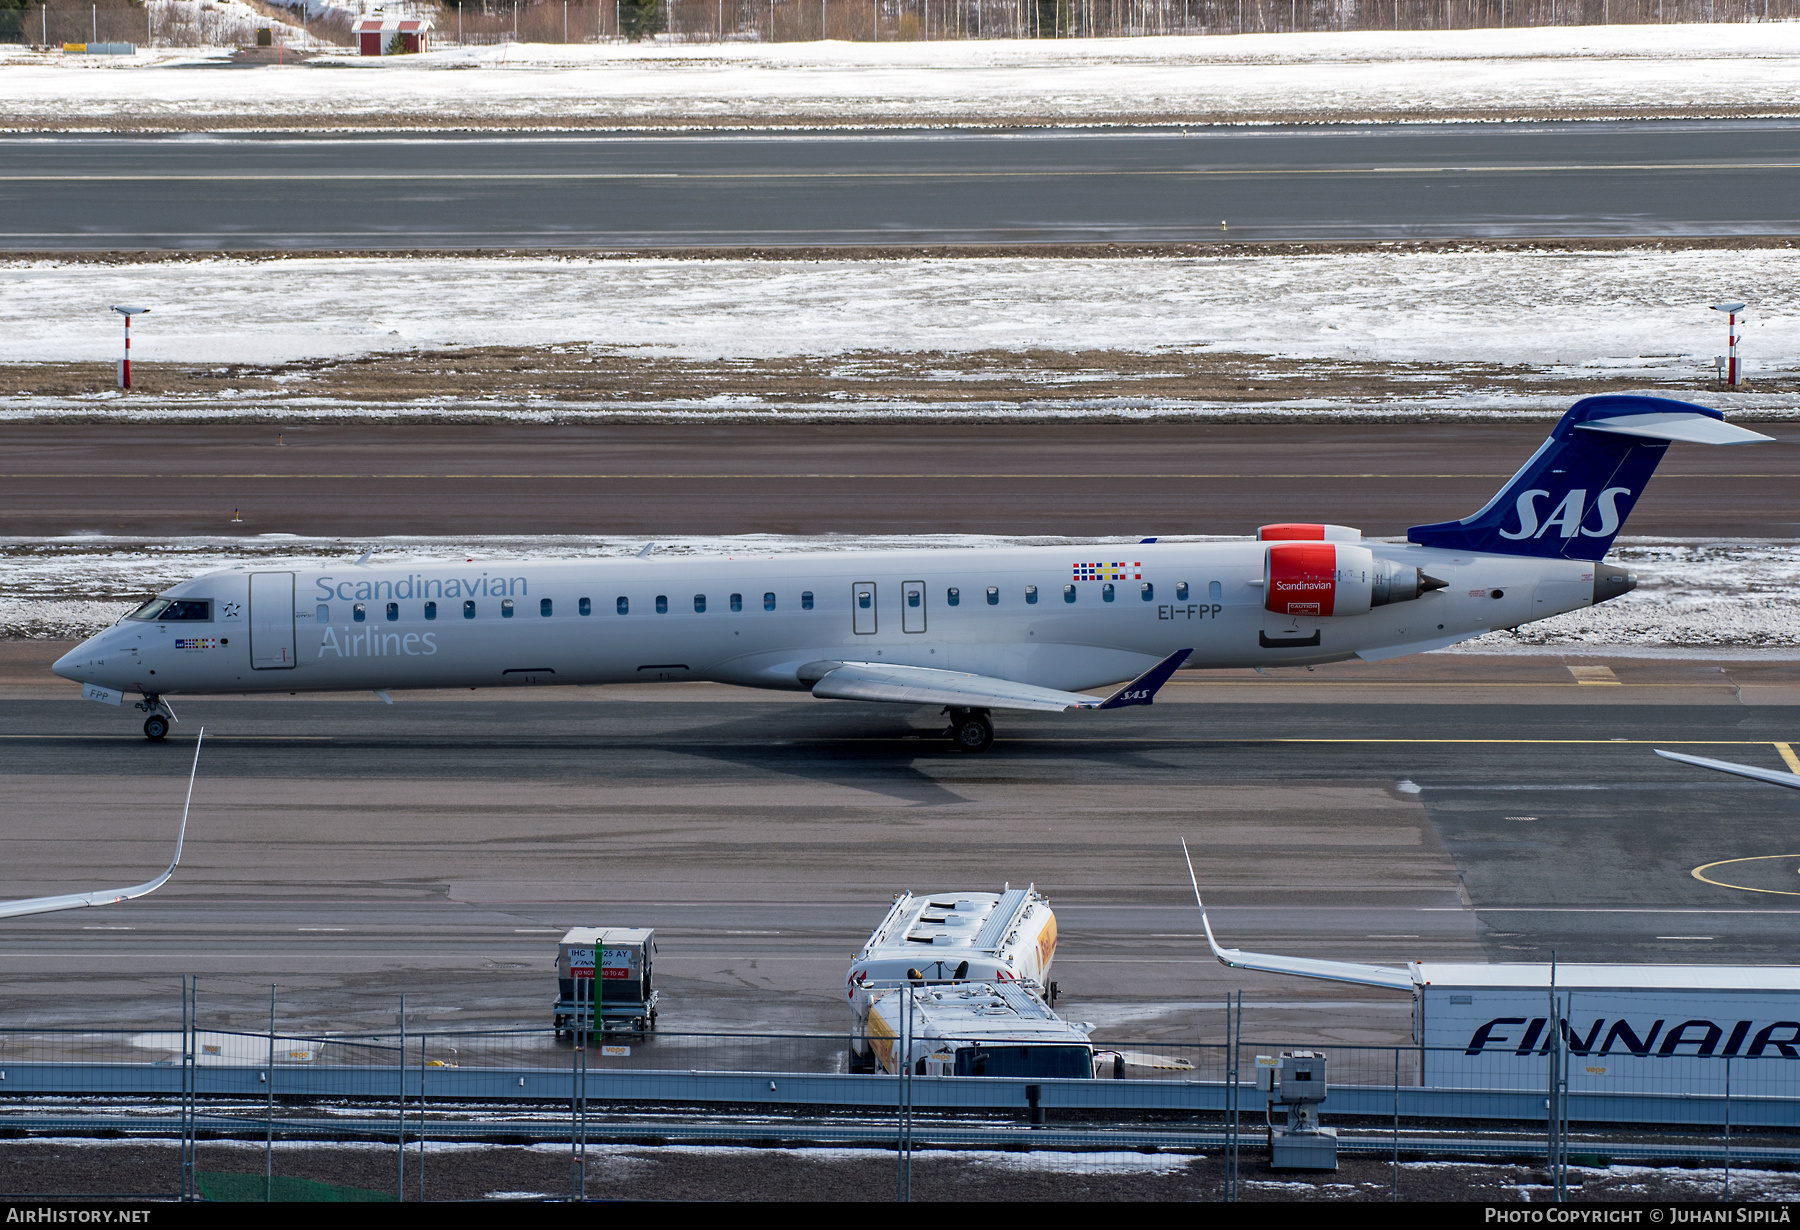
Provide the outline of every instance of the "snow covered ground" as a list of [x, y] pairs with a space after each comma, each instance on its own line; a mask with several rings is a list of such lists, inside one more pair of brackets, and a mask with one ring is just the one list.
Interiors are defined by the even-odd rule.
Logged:
[[[1610, 116], [1773, 115], [1800, 111], [1800, 22], [1415, 32], [1356, 32], [1160, 38], [871, 43], [508, 45], [457, 48], [376, 60], [332, 56], [308, 66], [268, 66], [228, 73], [170, 67], [168, 54], [65, 60], [19, 48], [0, 49], [0, 127], [267, 127], [664, 125], [1201, 122]], [[157, 62], [161, 72], [129, 71]]]
[[[590, 536], [336, 539], [265, 535], [249, 538], [133, 539], [93, 535], [35, 539], [0, 539], [0, 640], [81, 638], [109, 625], [151, 593], [200, 573], [241, 563], [264, 567], [280, 560], [300, 569], [353, 559], [372, 549], [378, 558], [617, 558], [637, 553], [644, 540]], [[1800, 648], [1800, 540], [1721, 540], [1621, 537], [1613, 553], [1639, 574], [1639, 590], [1603, 605], [1467, 642], [1451, 652], [1538, 653], [1555, 650], [1650, 653], [1705, 649], [1714, 658], [1740, 651], [1758, 656]], [[1067, 545], [1133, 542], [1137, 539], [963, 536], [821, 537], [747, 535], [734, 538], [680, 538], [657, 542], [658, 553], [717, 555], [827, 550], [902, 549], [926, 544], [954, 550], [999, 545]], [[1209, 536], [1164, 537], [1163, 541], [1214, 541]]]
[[[118, 318], [104, 305], [136, 301], [153, 309], [134, 323], [133, 356], [139, 363], [250, 364], [475, 346], [569, 346], [642, 358], [700, 360], [846, 355], [874, 349], [900, 353], [1055, 350], [1253, 354], [1282, 359], [1508, 367], [1553, 380], [1705, 381], [1723, 341], [1723, 320], [1707, 306], [1726, 297], [1752, 303], [1741, 345], [1750, 379], [1800, 369], [1800, 252], [1783, 249], [1663, 251], [1645, 248], [1575, 252], [1554, 250], [1386, 251], [1123, 260], [1020, 258], [793, 262], [518, 258], [198, 260], [119, 264], [0, 262], [0, 364], [110, 361], [118, 351]], [[273, 393], [233, 391], [228, 380], [203, 398], [101, 392], [81, 397], [0, 396], [0, 420], [60, 412], [160, 413], [180, 405], [205, 418], [280, 412], [292, 418], [345, 412], [308, 395], [303, 373]], [[1719, 402], [1771, 416], [1795, 411], [1800, 397], [1730, 393]], [[1493, 407], [1494, 396], [1447, 397], [1422, 389], [1420, 408]], [[478, 412], [554, 414], [584, 407], [532, 401]], [[1513, 408], [1560, 412], [1567, 398], [1499, 400]], [[700, 414], [753, 407], [744, 400], [663, 408]], [[892, 413], [905, 408], [875, 403], [845, 406], [848, 414]], [[1295, 412], [1333, 407], [1296, 403]]]

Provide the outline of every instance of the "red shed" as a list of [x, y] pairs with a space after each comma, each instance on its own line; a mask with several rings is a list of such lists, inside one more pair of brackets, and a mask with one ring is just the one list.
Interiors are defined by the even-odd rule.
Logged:
[[376, 17], [364, 19], [357, 24], [356, 30], [361, 56], [381, 56], [389, 53], [390, 46], [397, 38], [404, 53], [422, 53], [428, 50], [428, 31], [423, 20]]

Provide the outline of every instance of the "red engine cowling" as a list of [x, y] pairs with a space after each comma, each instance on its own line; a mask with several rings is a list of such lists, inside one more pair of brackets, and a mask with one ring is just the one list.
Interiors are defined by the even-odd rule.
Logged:
[[1351, 543], [1290, 541], [1269, 546], [1265, 551], [1265, 609], [1281, 615], [1319, 617], [1366, 614], [1372, 607], [1413, 600], [1428, 592], [1446, 587], [1444, 582], [1425, 574], [1421, 569], [1375, 558], [1369, 549]]
[[1329, 524], [1303, 523], [1278, 523], [1259, 527], [1256, 538], [1260, 541], [1299, 541], [1356, 542], [1361, 540], [1361, 531], [1355, 528]]

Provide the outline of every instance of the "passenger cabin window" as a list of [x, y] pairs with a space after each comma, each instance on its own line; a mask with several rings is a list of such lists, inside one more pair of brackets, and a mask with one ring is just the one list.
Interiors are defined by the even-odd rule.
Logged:
[[1187, 582], [1181, 582], [1176, 584], [1175, 593], [1175, 597], [1178, 602], [1184, 602], [1188, 600], [1189, 594], [1189, 587]]
[[1034, 585], [1027, 585], [1025, 592], [1025, 599], [1028, 604], [1036, 604], [1038, 600], [1038, 588]]
[[387, 621], [392, 622], [399, 620], [399, 604], [396, 602], [387, 602], [385, 609], [385, 617]]
[[549, 598], [540, 599], [540, 613], [541, 617], [551, 617], [553, 614], [553, 600]]
[[801, 598], [801, 605], [803, 610], [812, 610], [814, 607], [814, 594], [810, 591], [803, 591]]
[[437, 617], [437, 603], [434, 601], [429, 601], [424, 604], [424, 618], [428, 621], [434, 621]]
[[329, 623], [329, 606], [326, 604], [318, 604], [315, 614], [317, 622], [322, 623]]
[[772, 592], [766, 592], [763, 597], [763, 603], [765, 611], [774, 611], [776, 608], [776, 595]]
[[476, 603], [472, 600], [465, 600], [463, 604], [463, 615], [465, 619], [474, 619], [476, 614]]
[[503, 618], [512, 618], [514, 615], [514, 602], [510, 599], [503, 599], [501, 603], [501, 614]]
[[1114, 585], [1110, 583], [1102, 584], [1102, 597], [1104, 602], [1110, 603], [1115, 600], [1115, 592]]
[[991, 606], [998, 606], [999, 598], [999, 591], [997, 587], [993, 586], [988, 586], [985, 591], [987, 604]]
[[1213, 602], [1217, 602], [1221, 600], [1222, 594], [1222, 586], [1220, 582], [1216, 581], [1211, 581], [1208, 586], [1209, 594], [1209, 600]]
[[729, 608], [732, 612], [737, 613], [742, 611], [742, 597], [741, 593], [732, 593], [729, 598]]
[[211, 618], [211, 600], [166, 599], [156, 598], [145, 603], [127, 617], [134, 620], [164, 622], [209, 622]]
[[1140, 585], [1140, 594], [1142, 601], [1149, 602], [1154, 599], [1154, 587], [1152, 583], [1145, 582]]
[[959, 605], [959, 589], [956, 587], [948, 587], [946, 594], [946, 600], [948, 605], [953, 607]]
[[629, 611], [629, 600], [626, 596], [621, 596], [616, 599], [616, 610], [619, 615], [626, 615]]
[[366, 608], [364, 603], [356, 603], [353, 607], [353, 621], [359, 623], [366, 621]]
[[1063, 587], [1063, 598], [1066, 603], [1074, 603], [1077, 598], [1076, 586], [1072, 584], [1068, 584]]
[[665, 615], [668, 611], [668, 599], [666, 595], [657, 595], [654, 602], [656, 613]]
[[592, 612], [592, 603], [590, 598], [583, 597], [578, 600], [577, 611], [579, 616], [590, 616]]
[[696, 613], [704, 613], [706, 609], [706, 595], [697, 593], [694, 597], [694, 608]]

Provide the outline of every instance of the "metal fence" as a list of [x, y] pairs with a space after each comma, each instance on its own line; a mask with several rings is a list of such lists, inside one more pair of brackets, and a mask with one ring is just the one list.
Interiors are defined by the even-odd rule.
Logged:
[[[0, 1040], [0, 1151], [45, 1136], [162, 1143], [157, 1182], [131, 1188], [139, 1194], [202, 1196], [204, 1182], [282, 1178], [303, 1161], [317, 1175], [321, 1148], [358, 1149], [332, 1165], [392, 1166], [385, 1194], [408, 1199], [466, 1196], [478, 1144], [524, 1150], [536, 1165], [570, 1166], [568, 1196], [608, 1194], [622, 1158], [640, 1166], [680, 1155], [704, 1179], [753, 1185], [772, 1182], [768, 1165], [747, 1166], [739, 1181], [720, 1178], [745, 1151], [880, 1185], [898, 1198], [965, 1190], [974, 1172], [994, 1195], [1025, 1185], [1052, 1195], [1068, 1184], [1137, 1183], [1134, 1193], [1226, 1198], [1267, 1172], [1268, 1099], [1254, 1088], [1255, 1057], [1294, 1049], [1294, 1043], [1241, 1039], [1176, 1044], [1095, 1033], [1095, 1047], [1128, 1056], [1123, 1079], [940, 1076], [850, 1072], [851, 1038], [842, 1034], [659, 1032], [581, 1040], [549, 1030], [409, 1030], [403, 1006], [391, 1032], [324, 1035], [284, 1029], [273, 1001], [268, 1029], [213, 1028], [191, 983], [178, 1020], [139, 1030], [2, 1029]], [[1704, 1164], [1719, 1171], [1800, 1163], [1800, 1055], [1653, 1055], [1608, 1087], [1570, 1088], [1570, 1068], [1606, 1066], [1565, 1049], [1520, 1057], [1506, 1080], [1420, 1084], [1420, 1071], [1450, 1071], [1450, 1055], [1414, 1048], [1301, 1043], [1329, 1060], [1329, 1094], [1322, 1107], [1345, 1166], [1403, 1199], [1447, 1162], [1524, 1163], [1557, 1176], [1572, 1163]]]
[[[576, 44], [640, 39], [681, 42], [910, 41], [981, 39], [1138, 37], [1373, 30], [1425, 30], [1563, 26], [1790, 21], [1800, 18], [1800, 0], [1179, 0], [655, 0], [637, 5], [628, 0], [544, 0], [534, 3], [446, 4], [437, 14], [432, 39], [436, 47], [524, 42]], [[193, 0], [106, 1], [51, 0], [21, 8], [0, 8], [0, 41], [39, 44], [130, 42], [152, 47], [251, 46], [265, 20], [244, 20]], [[268, 10], [306, 33], [292, 42], [303, 47], [348, 47], [350, 23], [337, 12], [305, 20], [298, 11], [274, 5]]]

